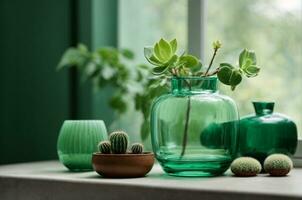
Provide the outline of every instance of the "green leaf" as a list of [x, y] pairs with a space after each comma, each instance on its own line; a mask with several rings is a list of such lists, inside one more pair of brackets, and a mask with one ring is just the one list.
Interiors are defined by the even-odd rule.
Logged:
[[162, 66], [165, 64], [163, 63], [157, 59], [153, 54], [149, 59], [153, 64], [154, 65], [158, 66]]
[[124, 113], [127, 109], [127, 105], [125, 101], [123, 100], [122, 96], [119, 92], [117, 93], [110, 99], [109, 104], [112, 108], [116, 109], [119, 113]]
[[88, 50], [87, 46], [81, 43], [80, 42], [77, 46], [77, 48], [80, 52], [84, 53], [88, 52]]
[[89, 62], [86, 66], [85, 70], [84, 71], [84, 72], [88, 78], [92, 78], [98, 75], [99, 75], [100, 71], [100, 70], [96, 64], [97, 63], [91, 62]]
[[191, 68], [190, 68], [193, 73], [199, 72], [200, 71], [202, 67], [202, 63], [201, 62], [197, 62], [199, 63], [195, 66]]
[[170, 45], [172, 50], [172, 54], [175, 54], [177, 50], [177, 41], [178, 40], [174, 39], [170, 41]]
[[250, 59], [246, 59], [243, 63], [242, 67], [240, 68], [243, 69], [243, 70], [247, 68], [251, 65], [253, 65], [253, 61]]
[[160, 60], [161, 62], [165, 62], [165, 59], [162, 57], [160, 52], [161, 52], [160, 48], [158, 43], [156, 43], [153, 50], [154, 50], [154, 56]]
[[231, 88], [233, 91], [237, 85], [240, 84], [241, 80], [242, 82], [242, 76], [239, 70], [233, 70], [233, 72], [230, 78], [230, 82]]
[[187, 68], [192, 68], [196, 66], [200, 63], [198, 59], [195, 57], [191, 55], [185, 55], [181, 57], [179, 58], [181, 59], [179, 59], [182, 64], [183, 62], [183, 65]]
[[252, 65], [256, 65], [256, 56], [255, 52], [250, 50], [245, 49], [240, 53], [239, 60], [239, 67], [242, 68], [246, 67], [252, 64]]
[[149, 69], [149, 66], [145, 64], [140, 64], [136, 67], [143, 69]]
[[224, 67], [224, 66], [232, 68], [234, 68], [231, 64], [227, 63], [220, 63], [220, 68]]
[[172, 54], [172, 50], [170, 45], [169, 42], [165, 41], [167, 40], [161, 39], [160, 38], [159, 44], [158, 42], [161, 57], [165, 60], [169, 60], [171, 58]]
[[237, 69], [236, 69], [229, 64], [228, 65], [230, 66], [226, 66], [226, 65], [220, 68], [219, 72], [217, 74], [218, 79], [224, 84], [229, 85], [230, 85], [232, 90], [234, 90], [237, 85], [242, 81], [242, 76], [239, 70]]
[[68, 49], [67, 49], [64, 53], [57, 67], [58, 70], [64, 67], [69, 67], [74, 66], [82, 68], [87, 62], [89, 57], [89, 53], [87, 52], [82, 53], [79, 49], [72, 47]]
[[126, 49], [122, 49], [121, 52], [122, 55], [126, 58], [131, 60], [134, 59], [134, 53], [130, 50]]
[[156, 67], [152, 69], [152, 73], [155, 75], [160, 75], [164, 73], [168, 68], [168, 66], [162, 66], [160, 67]]
[[153, 54], [153, 47], [144, 47], [144, 55], [146, 59], [150, 58]]
[[234, 67], [228, 66], [225, 66], [221, 67], [217, 74], [217, 76], [220, 82], [224, 83], [222, 84], [230, 85], [230, 80], [229, 80], [231, 76], [233, 68]]
[[110, 47], [103, 47], [105, 48], [101, 48], [97, 50], [97, 52], [102, 59], [104, 63], [105, 62], [112, 66], [114, 66], [118, 64], [119, 62], [119, 53], [117, 49]]
[[178, 56], [177, 55], [173, 55], [167, 63], [164, 64], [169, 67], [173, 67], [177, 61], [178, 60]]
[[145, 47], [144, 50], [144, 55], [148, 62], [153, 65], [157, 66], [161, 66], [164, 64], [158, 60], [153, 54], [154, 49], [151, 47]]
[[135, 102], [135, 108], [136, 110], [140, 110], [140, 108], [141, 108], [143, 103], [143, 99], [141, 95], [137, 94], [136, 94], [134, 98]]
[[260, 70], [260, 69], [259, 67], [254, 65], [251, 65], [249, 66], [243, 70], [244, 73], [248, 78], [257, 76]]

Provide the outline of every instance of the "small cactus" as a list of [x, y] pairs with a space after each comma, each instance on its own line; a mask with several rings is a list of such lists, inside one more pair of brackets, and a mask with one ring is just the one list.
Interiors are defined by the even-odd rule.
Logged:
[[101, 153], [106, 154], [110, 154], [111, 152], [111, 145], [109, 141], [102, 141], [98, 144], [98, 148]]
[[264, 163], [264, 167], [265, 171], [269, 173], [272, 176], [284, 176], [288, 174], [293, 167], [293, 163], [291, 159], [287, 156], [283, 154], [272, 154], [265, 159]]
[[111, 149], [114, 154], [122, 154], [126, 153], [128, 145], [128, 137], [127, 133], [126, 133], [122, 131], [115, 131], [110, 134], [109, 138], [111, 145]]
[[254, 176], [261, 172], [261, 165], [259, 161], [253, 158], [249, 157], [241, 157], [234, 160], [231, 165], [231, 171], [237, 176], [245, 177]]
[[134, 154], [141, 154], [143, 151], [143, 145], [139, 143], [135, 143], [133, 144], [132, 144], [131, 148], [131, 152]]

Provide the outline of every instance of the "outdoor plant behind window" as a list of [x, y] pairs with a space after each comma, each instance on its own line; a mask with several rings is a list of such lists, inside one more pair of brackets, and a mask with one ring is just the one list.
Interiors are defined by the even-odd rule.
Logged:
[[[207, 1], [205, 20], [205, 33], [206, 37], [204, 46], [205, 58], [204, 62], [209, 63], [212, 52], [209, 48], [213, 40], [220, 39], [224, 45], [216, 59], [218, 63], [224, 60], [230, 62], [241, 52], [240, 47], [245, 47], [256, 51], [262, 67], [260, 75], [251, 82], [243, 80], [240, 87], [247, 88], [233, 92], [228, 87], [221, 86], [220, 90], [235, 99], [241, 116], [251, 113], [253, 113], [253, 107], [247, 102], [256, 101], [274, 101], [278, 102], [275, 112], [286, 113], [294, 119], [297, 124], [299, 133], [302, 133], [302, 95], [297, 91], [301, 91], [302, 80], [300, 77], [302, 73], [302, 14], [302, 0], [269, 0], [265, 1], [259, 0], [252, 1], [246, 0], [242, 0], [236, 1], [236, 4], [230, 4], [228, 0], [217, 0], [215, 1]], [[150, 44], [158, 38], [163, 36], [166, 38], [180, 38], [180, 46], [185, 49], [187, 45], [188, 19], [188, 6], [187, 1], [175, 0], [168, 0], [164, 1], [154, 0], [140, 1], [140, 5], [135, 4], [136, 0], [128, 0], [127, 3], [122, 1], [120, 8], [121, 15], [119, 19], [119, 43], [121, 47], [129, 47], [137, 54], [135, 62], [143, 62], [145, 59], [141, 53], [141, 47], [145, 44]], [[135, 13], [135, 18], [138, 19], [135, 24], [131, 23], [131, 19], [123, 17], [128, 13]], [[166, 10], [170, 11], [160, 16], [153, 14]], [[165, 5], [173, 3], [172, 8]], [[140, 118], [139, 115], [130, 115], [133, 117]], [[137, 33], [136, 27], [142, 27]], [[140, 7], [140, 12], [133, 12], [139, 9]], [[179, 23], [174, 23], [176, 18]], [[127, 123], [126, 117], [123, 121]], [[176, 10], [179, 12], [171, 12]]]

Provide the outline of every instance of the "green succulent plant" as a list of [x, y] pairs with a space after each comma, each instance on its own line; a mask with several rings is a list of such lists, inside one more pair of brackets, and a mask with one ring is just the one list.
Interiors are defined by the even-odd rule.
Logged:
[[293, 167], [293, 163], [291, 159], [286, 155], [282, 154], [272, 154], [265, 159], [264, 164], [264, 170], [272, 176], [284, 176], [288, 174], [291, 170]]
[[112, 153], [117, 154], [123, 154], [127, 152], [128, 142], [128, 137], [127, 133], [126, 133], [122, 131], [116, 131], [114, 132], [113, 132], [109, 135], [109, 139], [111, 144], [111, 149]]
[[143, 153], [143, 148], [144, 148], [142, 144], [138, 143], [134, 143], [133, 145], [132, 143], [131, 149], [131, 153], [135, 154], [139, 154]]
[[109, 141], [103, 141], [99, 143], [98, 146], [99, 151], [104, 154], [110, 154], [111, 152], [111, 145]]
[[144, 54], [146, 59], [150, 64], [155, 65], [151, 72], [155, 75], [159, 75], [163, 78], [168, 78], [164, 76], [212, 76], [217, 74], [218, 79], [224, 84], [230, 86], [233, 91], [237, 85], [241, 83], [243, 75], [248, 78], [254, 77], [258, 75], [260, 68], [257, 64], [256, 59], [256, 55], [253, 51], [245, 49], [240, 53], [239, 58], [239, 67], [234, 67], [234, 65], [227, 63], [221, 63], [214, 71], [210, 71], [213, 64], [218, 51], [223, 45], [218, 41], [213, 41], [213, 55], [209, 65], [205, 71], [203, 70], [203, 66], [200, 60], [194, 56], [184, 52], [179, 55], [177, 53], [177, 41], [178, 40], [174, 39], [169, 42], [164, 39], [160, 39], [153, 47], [144, 47]]
[[153, 47], [144, 47], [144, 55], [149, 63], [155, 66], [152, 70], [153, 75], [160, 75], [165, 73], [169, 75], [173, 75], [177, 74], [182, 75], [188, 75], [200, 70], [202, 66], [201, 62], [194, 56], [188, 54], [182, 53], [181, 55], [177, 55], [177, 41], [178, 40], [174, 39], [169, 42], [164, 39], [160, 39]]
[[231, 167], [231, 171], [235, 174], [235, 176], [247, 177], [251, 176], [255, 176], [260, 173], [262, 168], [260, 162], [257, 160], [253, 158], [249, 157], [242, 157], [235, 159], [232, 163], [230, 169]]

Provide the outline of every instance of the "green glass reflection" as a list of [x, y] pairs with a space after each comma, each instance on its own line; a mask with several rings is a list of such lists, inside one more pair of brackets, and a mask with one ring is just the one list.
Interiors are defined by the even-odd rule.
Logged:
[[238, 156], [249, 156], [253, 157], [257, 159], [262, 163], [267, 156], [274, 153], [281, 153], [289, 155], [293, 155], [295, 153], [297, 145], [297, 128], [294, 122], [286, 116], [282, 114], [277, 113], [273, 113], [274, 106], [274, 102], [253, 102], [256, 114], [254, 114], [244, 117], [240, 121], [240, 126], [239, 143]]
[[[217, 77], [211, 77], [205, 78], [197, 77], [192, 77], [188, 78], [173, 78], [171, 83], [172, 85], [172, 92], [158, 98], [152, 106], [151, 119], [151, 128], [152, 144], [155, 155], [165, 172], [172, 175], [183, 176], [210, 176], [219, 175], [225, 172], [228, 168], [236, 153], [236, 146], [238, 127], [238, 112], [234, 101], [229, 97], [219, 94], [217, 90]], [[185, 135], [188, 107], [190, 105], [188, 122], [187, 137]], [[215, 128], [221, 125], [226, 128]]]
[[92, 157], [92, 153], [97, 152], [97, 144], [101, 141], [107, 139], [107, 131], [104, 122], [101, 120], [65, 120], [61, 129], [57, 144], [57, 150], [60, 162], [66, 166], [69, 170], [74, 171], [85, 171], [92, 170], [92, 162], [91, 164]]

